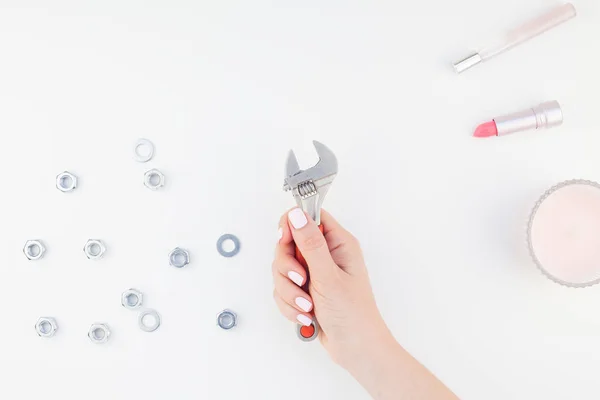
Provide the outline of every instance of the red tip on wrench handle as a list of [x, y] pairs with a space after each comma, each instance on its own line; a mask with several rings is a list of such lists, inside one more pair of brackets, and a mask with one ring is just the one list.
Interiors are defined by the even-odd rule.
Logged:
[[[297, 333], [299, 338], [304, 341], [311, 341], [318, 337], [319, 330], [316, 320], [313, 315], [313, 321], [311, 326], [297, 326]], [[308, 287], [310, 278], [309, 274], [308, 265], [304, 257], [297, 246], [295, 248], [295, 257], [299, 262], [306, 270], [306, 281], [302, 288], [308, 293]], [[319, 230], [323, 233], [324, 231], [323, 224], [319, 225]]]

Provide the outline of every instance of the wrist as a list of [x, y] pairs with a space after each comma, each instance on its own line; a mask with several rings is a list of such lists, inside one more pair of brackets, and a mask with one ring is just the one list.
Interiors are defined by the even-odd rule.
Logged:
[[396, 359], [399, 353], [403, 351], [402, 347], [397, 342], [383, 321], [381, 320], [366, 326], [359, 336], [357, 342], [349, 344], [343, 351], [344, 356], [339, 358], [339, 364], [354, 376], [359, 381], [362, 376], [371, 374], [383, 365], [387, 365], [390, 358]]
[[403, 387], [407, 386], [406, 377], [412, 375], [408, 370], [410, 370], [410, 362], [412, 358], [396, 340], [386, 327], [385, 331], [380, 332], [380, 336], [373, 338], [373, 342], [363, 350], [364, 352], [361, 356], [355, 357], [356, 361], [348, 365], [347, 370], [367, 391], [375, 399], [380, 400], [397, 399], [400, 394]]

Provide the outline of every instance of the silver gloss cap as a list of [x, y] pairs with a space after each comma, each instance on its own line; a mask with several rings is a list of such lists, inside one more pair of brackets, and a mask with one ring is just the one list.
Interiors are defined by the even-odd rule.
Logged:
[[462, 60], [455, 63], [453, 65], [454, 68], [457, 73], [461, 73], [465, 71], [482, 62], [483, 60], [481, 56], [477, 53], [475, 53]]

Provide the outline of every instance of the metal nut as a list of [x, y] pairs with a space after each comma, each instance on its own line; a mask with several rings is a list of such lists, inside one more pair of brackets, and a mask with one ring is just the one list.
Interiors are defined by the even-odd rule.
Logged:
[[91, 260], [94, 260], [102, 258], [106, 250], [106, 246], [101, 240], [95, 239], [89, 239], [84, 246], [84, 252], [87, 258]]
[[136, 289], [131, 288], [127, 290], [122, 293], [121, 302], [124, 307], [131, 310], [141, 308], [143, 301], [143, 293]]
[[217, 315], [217, 324], [221, 329], [227, 330], [231, 329], [235, 327], [237, 323], [237, 314], [230, 310], [226, 309], [222, 311]]
[[91, 326], [88, 332], [88, 336], [91, 341], [97, 344], [103, 344], [108, 342], [111, 332], [107, 324], [103, 323], [95, 323], [91, 325]]
[[165, 177], [163, 173], [156, 169], [152, 169], [145, 172], [144, 177], [144, 185], [148, 188], [152, 190], [156, 190], [164, 186], [165, 182]]
[[46, 248], [40, 240], [28, 240], [24, 246], [23, 251], [26, 257], [30, 260], [36, 260], [41, 259], [44, 255]]
[[56, 185], [57, 189], [63, 192], [69, 192], [73, 190], [77, 187], [77, 177], [73, 174], [67, 171], [65, 171], [57, 175], [56, 180]]
[[37, 334], [41, 337], [48, 338], [54, 336], [57, 330], [58, 330], [58, 326], [55, 319], [50, 317], [40, 317], [37, 321], [35, 327]]
[[184, 249], [178, 247], [174, 249], [169, 253], [169, 264], [174, 267], [178, 268], [182, 268], [190, 263], [190, 256], [188, 251]]

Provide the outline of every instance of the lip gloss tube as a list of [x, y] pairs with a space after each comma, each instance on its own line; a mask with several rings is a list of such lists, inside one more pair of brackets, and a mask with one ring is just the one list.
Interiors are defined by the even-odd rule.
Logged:
[[482, 138], [496, 136], [502, 136], [527, 130], [550, 128], [561, 125], [563, 121], [563, 116], [561, 108], [557, 101], [548, 101], [529, 109], [514, 113], [495, 118], [492, 121], [481, 124], [476, 129], [473, 136]]
[[490, 59], [555, 27], [575, 17], [577, 13], [574, 5], [570, 3], [566, 3], [557, 7], [542, 15], [510, 31], [500, 40], [495, 44], [488, 47], [457, 62], [453, 65], [456, 72], [461, 73], [474, 66], [482, 62]]

